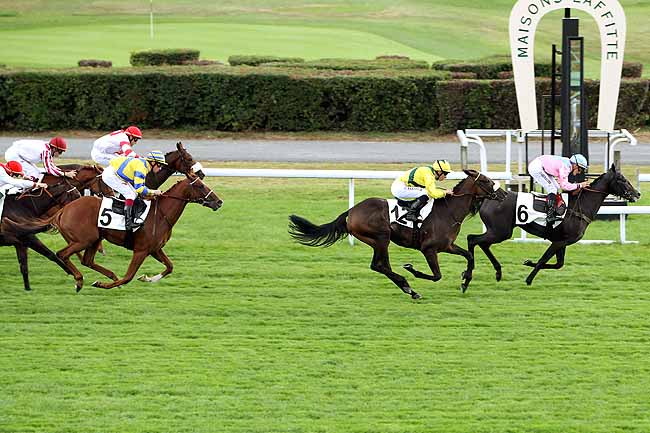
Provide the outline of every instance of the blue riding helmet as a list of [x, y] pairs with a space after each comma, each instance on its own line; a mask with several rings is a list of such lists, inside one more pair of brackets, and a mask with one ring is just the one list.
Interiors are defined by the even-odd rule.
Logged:
[[585, 170], [585, 171], [588, 170], [588, 162], [586, 158], [581, 154], [575, 154], [570, 157], [570, 162]]

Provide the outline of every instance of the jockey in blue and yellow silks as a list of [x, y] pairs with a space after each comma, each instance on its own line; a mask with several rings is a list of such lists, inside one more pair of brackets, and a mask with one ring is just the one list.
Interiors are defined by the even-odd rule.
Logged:
[[448, 194], [452, 194], [451, 190], [446, 189], [436, 186], [436, 181], [444, 181], [448, 173], [451, 172], [451, 167], [448, 161], [444, 160], [437, 160], [430, 166], [423, 166], [414, 168], [406, 172], [394, 181], [391, 187], [391, 192], [396, 198], [404, 200], [412, 200], [411, 205], [407, 211], [405, 218], [410, 221], [417, 221], [419, 212], [426, 204], [430, 197], [434, 199], [445, 197]]
[[125, 200], [124, 212], [125, 218], [125, 229], [128, 231], [133, 229], [133, 203], [138, 194], [142, 196], [153, 195], [161, 195], [160, 191], [147, 188], [145, 185], [145, 179], [149, 171], [158, 172], [163, 165], [167, 165], [163, 154], [159, 151], [152, 151], [147, 154], [145, 158], [140, 158], [118, 157], [112, 159], [109, 164], [104, 170], [102, 174], [103, 181], [109, 186], [124, 196]]

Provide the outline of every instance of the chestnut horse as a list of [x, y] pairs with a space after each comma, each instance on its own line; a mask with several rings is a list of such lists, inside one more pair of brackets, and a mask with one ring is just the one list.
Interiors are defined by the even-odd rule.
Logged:
[[[530, 286], [537, 273], [542, 269], [559, 269], [563, 267], [565, 258], [566, 247], [579, 241], [583, 236], [589, 224], [595, 217], [606, 196], [611, 193], [634, 203], [641, 195], [620, 172], [612, 164], [611, 168], [592, 182], [589, 186], [580, 189], [577, 193], [570, 196], [566, 216], [560, 224], [550, 230], [543, 226], [533, 223], [521, 226], [526, 232], [550, 240], [551, 244], [537, 262], [526, 260], [523, 264], [534, 268], [525, 281]], [[485, 202], [480, 209], [480, 215], [487, 229], [485, 233], [478, 235], [471, 234], [467, 236], [468, 242], [468, 249], [471, 254], [472, 258], [463, 274], [467, 282], [471, 281], [474, 267], [474, 250], [477, 245], [482, 249], [491, 262], [496, 272], [496, 280], [500, 281], [502, 276], [501, 265], [490, 250], [490, 246], [511, 238], [515, 226], [515, 215], [517, 199], [517, 192], [508, 192], [505, 200], [501, 203]], [[555, 254], [557, 263], [551, 265], [547, 263]]]
[[[5, 199], [3, 215], [19, 221], [40, 217], [54, 207], [60, 208], [67, 203], [80, 197], [80, 193], [67, 183], [61, 182], [46, 189], [39, 188], [19, 195], [8, 195]], [[29, 279], [28, 258], [28, 247], [54, 262], [65, 270], [66, 268], [62, 261], [34, 235], [20, 237], [10, 230], [1, 230], [0, 235], [0, 246], [11, 246], [15, 248], [24, 284], [24, 290], [31, 290]]]
[[416, 270], [409, 263], [403, 266], [416, 277], [436, 281], [442, 278], [437, 255], [439, 251], [463, 256], [468, 262], [471, 258], [469, 253], [454, 243], [459, 233], [462, 221], [470, 214], [476, 213], [480, 203], [484, 198], [499, 199], [499, 195], [492, 180], [474, 170], [465, 170], [466, 178], [462, 180], [454, 187], [452, 196], [435, 200], [431, 212], [424, 220], [416, 233], [410, 228], [390, 222], [387, 200], [380, 198], [369, 198], [359, 203], [340, 215], [332, 222], [318, 226], [301, 217], [294, 215], [290, 216], [289, 234], [298, 242], [304, 245], [328, 247], [349, 233], [373, 248], [373, 256], [370, 268], [374, 271], [384, 274], [405, 293], [416, 299], [422, 297], [412, 289], [404, 277], [392, 271], [389, 259], [388, 248], [391, 241], [403, 247], [420, 250], [425, 257], [433, 275], [429, 275]]
[[[170, 238], [173, 226], [177, 222], [188, 203], [198, 203], [217, 211], [223, 204], [221, 199], [195, 175], [191, 174], [187, 178], [178, 182], [160, 196], [152, 200], [152, 208], [143, 226], [133, 234], [132, 245], [127, 247], [127, 235], [126, 231], [99, 228], [97, 224], [102, 198], [90, 196], [83, 197], [69, 204], [51, 218], [20, 223], [7, 218], [3, 219], [2, 228], [6, 226], [23, 235], [38, 233], [53, 227], [57, 229], [68, 243], [66, 247], [57, 252], [57, 256], [63, 261], [68, 271], [74, 275], [77, 293], [83, 286], [83, 276], [70, 260], [70, 256], [78, 252], [85, 250], [82, 260], [83, 264], [112, 279], [112, 283], [94, 282], [94, 286], [109, 289], [125, 284], [131, 281], [146, 257], [150, 255], [166, 266], [165, 271], [153, 277], [143, 277], [143, 281], [154, 282], [173, 272], [173, 264], [162, 249]], [[94, 262], [95, 255], [102, 238], [114, 244], [133, 250], [133, 256], [125, 276], [121, 280], [110, 270]]]

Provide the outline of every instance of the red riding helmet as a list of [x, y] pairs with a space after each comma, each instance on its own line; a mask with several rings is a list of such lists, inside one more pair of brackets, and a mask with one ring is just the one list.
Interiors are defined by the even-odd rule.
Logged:
[[21, 164], [17, 161], [8, 161], [5, 165], [5, 169], [8, 173], [9, 174], [24, 175], [23, 169]]
[[67, 150], [67, 144], [65, 140], [61, 137], [56, 137], [52, 138], [49, 143], [50, 146], [55, 148], [63, 152]]
[[142, 133], [140, 129], [136, 126], [130, 126], [124, 131], [127, 136], [133, 137], [138, 139], [142, 139]]

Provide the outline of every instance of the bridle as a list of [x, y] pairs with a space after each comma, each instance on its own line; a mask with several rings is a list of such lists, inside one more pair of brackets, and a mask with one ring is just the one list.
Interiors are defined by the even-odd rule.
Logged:
[[[188, 203], [198, 203], [204, 205], [207, 201], [208, 198], [212, 193], [218, 201], [218, 197], [212, 189], [208, 188], [206, 184], [202, 183], [209, 190], [205, 197], [198, 199], [189, 199], [173, 195], [168, 191], [164, 192], [160, 197], [170, 198]], [[154, 221], [157, 216], [159, 199], [154, 200]], [[173, 226], [161, 209], [161, 214], [167, 224], [171, 227]], [[198, 181], [200, 181], [200, 177], [196, 177], [188, 184], [194, 188], [194, 184]], [[155, 238], [156, 228], [156, 224], [154, 224], [153, 231], [153, 235]]]

